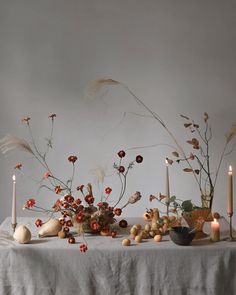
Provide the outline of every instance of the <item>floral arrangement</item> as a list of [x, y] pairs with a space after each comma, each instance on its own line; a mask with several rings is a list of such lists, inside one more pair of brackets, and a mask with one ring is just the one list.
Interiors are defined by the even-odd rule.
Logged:
[[[140, 192], [135, 192], [121, 207], [120, 204], [124, 197], [126, 191], [128, 174], [135, 164], [139, 164], [143, 162], [143, 156], [137, 155], [135, 159], [129, 162], [127, 167], [123, 164], [123, 160], [126, 156], [126, 152], [122, 149], [117, 153], [118, 161], [114, 163], [113, 167], [120, 180], [121, 186], [120, 192], [116, 201], [111, 202], [112, 187], [106, 187], [102, 192], [98, 203], [93, 190], [92, 184], [88, 183], [86, 186], [82, 184], [74, 186], [74, 179], [76, 167], [79, 158], [75, 155], [70, 155], [67, 160], [72, 167], [71, 177], [65, 181], [65, 180], [58, 178], [48, 164], [48, 153], [53, 147], [53, 140], [54, 122], [57, 114], [52, 114], [48, 117], [51, 123], [50, 137], [46, 140], [46, 147], [43, 152], [39, 149], [34, 138], [30, 123], [31, 119], [30, 117], [23, 118], [22, 121], [28, 129], [30, 138], [30, 143], [24, 139], [9, 135], [5, 136], [0, 142], [0, 150], [4, 153], [17, 149], [30, 153], [33, 157], [41, 166], [43, 170], [43, 176], [41, 177], [39, 190], [43, 188], [52, 192], [58, 197], [51, 208], [47, 209], [37, 203], [34, 197], [27, 200], [22, 209], [48, 214], [50, 220], [57, 214], [61, 215], [58, 223], [52, 222], [52, 227], [47, 231], [43, 230], [41, 236], [51, 235], [56, 233], [62, 238], [68, 237], [68, 243], [75, 243], [75, 239], [71, 233], [70, 228], [74, 226], [78, 234], [82, 234], [86, 231], [100, 233], [103, 235], [116, 237], [118, 231], [112, 230], [111, 225], [116, 221], [115, 217], [121, 215], [124, 208], [130, 204], [138, 202], [141, 198]], [[41, 219], [37, 219], [34, 224], [38, 227], [42, 227], [46, 225]], [[22, 163], [18, 163], [14, 168], [21, 173], [23, 173], [23, 167]], [[87, 243], [85, 239], [85, 243], [80, 245], [80, 251], [84, 253], [87, 249]], [[124, 219], [118, 224], [122, 227], [126, 227], [127, 223]]]
[[[233, 123], [230, 129], [226, 134], [222, 151], [220, 154], [218, 163], [216, 166], [216, 171], [212, 171], [212, 160], [210, 154], [211, 149], [210, 142], [212, 138], [212, 130], [209, 121], [209, 116], [205, 111], [204, 116], [204, 126], [202, 129], [199, 123], [184, 115], [180, 115], [184, 120], [184, 126], [189, 132], [191, 136], [187, 142], [188, 148], [187, 152], [171, 130], [170, 130], [168, 126], [157, 113], [156, 113], [148, 106], [138, 96], [134, 94], [126, 84], [112, 79], [98, 79], [100, 80], [95, 80], [89, 83], [87, 90], [88, 95], [94, 95], [100, 91], [105, 86], [116, 86], [118, 85], [122, 87], [130, 94], [137, 104], [147, 112], [149, 117], [153, 118], [156, 122], [162, 126], [173, 141], [175, 150], [171, 153], [175, 158], [176, 163], [180, 163], [185, 164], [182, 171], [192, 174], [198, 186], [202, 202], [202, 208], [208, 208], [211, 210], [213, 202], [216, 183], [222, 162], [224, 157], [232, 152], [234, 147], [233, 140], [236, 134], [236, 123]], [[174, 161], [170, 158], [167, 158], [169, 164], [172, 165]]]

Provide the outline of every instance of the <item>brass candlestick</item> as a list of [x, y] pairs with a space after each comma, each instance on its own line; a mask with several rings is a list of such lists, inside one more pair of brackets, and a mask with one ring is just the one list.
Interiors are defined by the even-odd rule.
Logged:
[[230, 228], [229, 237], [226, 239], [229, 241], [236, 241], [236, 238], [232, 236], [234, 235], [233, 234], [232, 219], [233, 213], [227, 213], [228, 216], [230, 220]]
[[13, 223], [15, 224], [11, 224], [12, 226], [13, 233], [14, 233], [17, 226], [17, 223]]

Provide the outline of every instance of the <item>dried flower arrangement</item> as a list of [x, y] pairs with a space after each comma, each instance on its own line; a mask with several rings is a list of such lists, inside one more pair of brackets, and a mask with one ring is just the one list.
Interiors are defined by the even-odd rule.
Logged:
[[[205, 111], [204, 116], [204, 126], [203, 131], [200, 127], [200, 125], [188, 117], [183, 115], [180, 116], [185, 120], [184, 125], [185, 128], [190, 131], [191, 137], [187, 142], [188, 147], [192, 147], [190, 151], [186, 152], [166, 123], [162, 120], [160, 116], [144, 103], [143, 100], [135, 95], [126, 84], [112, 79], [98, 79], [100, 80], [95, 80], [89, 83], [87, 90], [87, 95], [94, 95], [105, 86], [121, 85], [134, 99], [136, 103], [148, 113], [151, 118], [158, 122], [162, 126], [173, 141], [176, 149], [171, 153], [175, 158], [177, 163], [185, 163], [186, 166], [183, 169], [184, 172], [192, 174], [199, 188], [201, 199], [201, 207], [211, 209], [213, 203], [215, 188], [218, 176], [223, 159], [227, 155], [232, 152], [234, 146], [232, 143], [236, 133], [236, 123], [233, 123], [229, 131], [225, 136], [225, 140], [223, 148], [220, 154], [216, 171], [213, 174], [210, 153], [210, 141], [212, 138], [212, 130], [209, 121], [209, 116]], [[174, 161], [170, 158], [167, 158], [168, 162], [171, 166]], [[198, 166], [195, 168], [195, 163]]]
[[[49, 118], [51, 122], [51, 127], [50, 136], [47, 140], [45, 151], [43, 153], [37, 145], [30, 124], [31, 117], [22, 118], [22, 121], [28, 129], [31, 143], [24, 139], [9, 135], [0, 140], [0, 149], [4, 154], [8, 152], [16, 149], [30, 153], [33, 157], [41, 166], [43, 170], [43, 177], [41, 177], [39, 190], [44, 188], [56, 194], [57, 200], [49, 210], [37, 204], [35, 198], [31, 198], [27, 200], [22, 209], [48, 214], [50, 220], [44, 223], [41, 219], [37, 219], [34, 224], [38, 227], [42, 227], [39, 233], [41, 237], [46, 236], [57, 235], [62, 238], [68, 237], [68, 243], [75, 243], [75, 238], [70, 234], [70, 229], [73, 225], [76, 229], [77, 233], [82, 234], [86, 231], [94, 232], [98, 232], [102, 235], [109, 235], [114, 238], [118, 233], [110, 228], [115, 221], [115, 216], [120, 216], [123, 209], [129, 205], [138, 202], [141, 198], [140, 192], [134, 193], [121, 207], [117, 207], [122, 201], [126, 191], [127, 183], [127, 177], [129, 172], [136, 163], [142, 163], [143, 159], [142, 155], [137, 155], [135, 159], [129, 163], [126, 168], [123, 164], [123, 160], [126, 155], [125, 151], [121, 150], [117, 153], [118, 159], [118, 163], [114, 163], [113, 167], [120, 180], [121, 188], [119, 196], [117, 200], [112, 202], [110, 196], [112, 192], [112, 188], [106, 187], [101, 194], [99, 203], [95, 205], [95, 197], [92, 186], [89, 182], [88, 186], [80, 185], [74, 188], [74, 180], [76, 165], [78, 157], [74, 155], [68, 156], [68, 161], [72, 166], [72, 170], [71, 177], [65, 181], [57, 177], [48, 164], [48, 153], [53, 147], [53, 140], [54, 122], [57, 114], [51, 114]], [[23, 173], [23, 167], [22, 163], [18, 163], [14, 168], [21, 173]], [[85, 244], [80, 245], [80, 251], [84, 253], [87, 249], [87, 244], [85, 240]], [[58, 213], [62, 215], [60, 219], [52, 218]], [[119, 222], [121, 227], [127, 226], [127, 222]], [[113, 206], [108, 203], [116, 202]]]

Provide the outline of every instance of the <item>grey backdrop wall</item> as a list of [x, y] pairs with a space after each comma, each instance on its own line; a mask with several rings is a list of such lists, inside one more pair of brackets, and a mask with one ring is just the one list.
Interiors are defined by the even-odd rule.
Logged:
[[[209, 113], [213, 128], [212, 159], [217, 160], [223, 145], [224, 135], [231, 123], [236, 120], [235, 108], [236, 104], [236, 6], [235, 1], [184, 1], [130, 0], [126, 1], [108, 0], [43, 0], [39, 1], [27, 0], [0, 0], [0, 138], [7, 133], [28, 137], [24, 126], [19, 119], [30, 115], [36, 138], [44, 138], [48, 131], [48, 114], [54, 111], [57, 115], [55, 133], [55, 151], [51, 152], [50, 161], [59, 176], [69, 175], [70, 167], [67, 162], [67, 156], [76, 153], [79, 158], [76, 179], [78, 184], [94, 180], [94, 169], [98, 166], [107, 166], [109, 175], [117, 150], [131, 147], [172, 142], [161, 127], [150, 119], [134, 115], [129, 112], [144, 113], [121, 87], [113, 87], [96, 99], [83, 98], [84, 88], [91, 79], [108, 77], [124, 82], [154, 110], [160, 114], [174, 133], [184, 142], [186, 138], [179, 115], [181, 113], [191, 116], [198, 122], [205, 110]], [[165, 172], [164, 161], [166, 154], [172, 152], [167, 147], [160, 145], [155, 148], [129, 151], [129, 160], [139, 153], [144, 155], [144, 163], [131, 171], [128, 185], [127, 196], [136, 190], [140, 190], [143, 195], [141, 202], [125, 211], [125, 215], [140, 216], [146, 208], [151, 206], [148, 200], [148, 195], [165, 191]], [[34, 175], [39, 171], [34, 160], [21, 153], [7, 156], [0, 156], [0, 222], [11, 213], [11, 179], [15, 163], [23, 162], [27, 173]], [[172, 167], [170, 171], [171, 193], [181, 198], [192, 198], [196, 203], [199, 199], [199, 194], [196, 184], [190, 175], [183, 174], [178, 167]], [[36, 196], [37, 186], [17, 173], [18, 216], [30, 213], [21, 211], [22, 204], [28, 197], [35, 196], [39, 202], [49, 206], [56, 197], [45, 191]], [[227, 181], [226, 173], [229, 163], [236, 167], [236, 151], [225, 159], [220, 173], [215, 195], [214, 209], [225, 214]], [[106, 178], [106, 184], [114, 187], [114, 198], [119, 187], [115, 175]], [[124, 112], [129, 114], [122, 120]], [[38, 143], [43, 146], [43, 139]]]

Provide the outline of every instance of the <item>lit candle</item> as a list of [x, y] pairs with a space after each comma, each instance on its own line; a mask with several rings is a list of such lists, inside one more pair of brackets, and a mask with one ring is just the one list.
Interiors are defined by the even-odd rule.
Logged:
[[233, 177], [232, 166], [229, 166], [228, 177], [228, 186], [227, 203], [227, 214], [232, 216], [233, 212]]
[[214, 221], [211, 222], [211, 229], [210, 240], [213, 242], [218, 242], [220, 239], [220, 227], [219, 223], [215, 218]]
[[12, 178], [13, 182], [13, 188], [12, 203], [12, 225], [16, 225], [17, 221], [16, 220], [16, 178], [14, 174]]
[[165, 160], [166, 166], [166, 202], [169, 202], [170, 196], [170, 192], [169, 177], [169, 172], [168, 161], [167, 159]]

